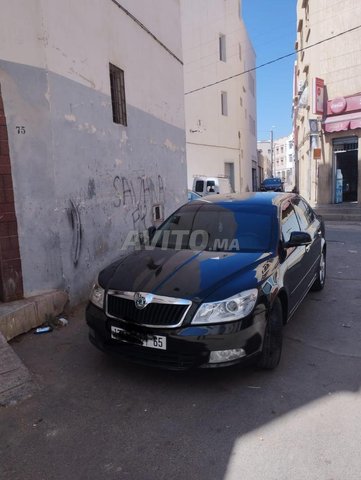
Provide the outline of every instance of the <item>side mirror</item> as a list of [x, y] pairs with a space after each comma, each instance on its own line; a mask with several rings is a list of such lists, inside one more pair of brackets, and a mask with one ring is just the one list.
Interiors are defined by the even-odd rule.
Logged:
[[285, 248], [302, 246], [311, 244], [312, 243], [312, 239], [309, 233], [296, 231], [292, 232], [289, 241], [284, 244]]

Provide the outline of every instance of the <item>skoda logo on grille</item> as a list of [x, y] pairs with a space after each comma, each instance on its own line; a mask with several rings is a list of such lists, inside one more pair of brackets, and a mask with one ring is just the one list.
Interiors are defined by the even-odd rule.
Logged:
[[137, 292], [134, 296], [134, 300], [136, 308], [140, 309], [144, 309], [151, 300], [152, 299], [148, 299], [145, 295], [144, 297], [141, 293]]

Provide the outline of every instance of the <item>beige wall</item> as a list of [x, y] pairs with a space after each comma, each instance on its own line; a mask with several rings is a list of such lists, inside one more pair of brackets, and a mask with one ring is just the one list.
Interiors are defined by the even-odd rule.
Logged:
[[[245, 26], [240, 16], [239, 0], [181, 0], [185, 97], [187, 154], [188, 184], [190, 188], [195, 174], [209, 175], [224, 174], [224, 162], [233, 162], [235, 169], [235, 191], [252, 190], [252, 161], [257, 162], [256, 123], [255, 72], [238, 77], [191, 94], [186, 93], [221, 80], [255, 66], [255, 54], [247, 34]], [[226, 36], [226, 62], [219, 59], [219, 34]], [[228, 116], [221, 115], [221, 92], [227, 92], [228, 108]]]
[[[297, 57], [297, 66], [296, 85], [308, 84], [308, 91], [304, 92], [302, 98], [305, 102], [305, 106], [298, 109], [296, 121], [298, 136], [299, 187], [301, 194], [313, 204], [332, 203], [333, 178], [332, 174], [333, 158], [332, 139], [342, 137], [361, 136], [360, 129], [331, 134], [325, 134], [321, 128], [322, 117], [312, 113], [312, 79], [318, 77], [324, 80], [328, 99], [352, 95], [361, 91], [361, 30], [359, 29], [325, 42], [299, 53]], [[352, 28], [360, 24], [361, 12], [361, 2], [357, 0], [346, 0], [342, 2], [334, 0], [298, 0], [297, 5], [297, 45], [298, 49], [311, 45]], [[319, 145], [322, 149], [322, 160], [313, 160], [310, 144], [309, 119], [319, 118]], [[358, 200], [361, 201], [361, 182], [360, 153], [359, 149], [359, 183]], [[295, 91], [295, 100], [299, 105], [300, 96]]]

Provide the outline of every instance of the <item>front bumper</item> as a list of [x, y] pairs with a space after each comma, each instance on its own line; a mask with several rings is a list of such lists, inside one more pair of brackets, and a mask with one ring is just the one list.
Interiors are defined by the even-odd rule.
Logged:
[[[89, 327], [89, 338], [92, 344], [104, 352], [117, 355], [132, 362], [174, 370], [184, 370], [194, 368], [207, 368], [226, 366], [242, 362], [258, 354], [262, 346], [266, 322], [266, 312], [264, 308], [256, 309], [256, 313], [236, 322], [204, 326], [190, 325], [177, 328], [154, 329], [114, 319], [108, 318], [102, 310], [89, 303], [86, 310], [86, 320]], [[156, 335], [167, 336], [167, 350], [160, 350], [146, 347], [133, 343], [111, 339], [111, 325], [120, 327], [131, 334], [148, 335]], [[241, 348], [245, 351], [245, 356], [235, 360], [222, 363], [208, 363], [211, 351], [219, 351]]]

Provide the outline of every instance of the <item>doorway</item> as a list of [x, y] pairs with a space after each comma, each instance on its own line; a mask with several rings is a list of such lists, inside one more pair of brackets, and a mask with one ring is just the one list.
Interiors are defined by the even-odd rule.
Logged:
[[235, 180], [234, 163], [232, 162], [225, 162], [224, 165], [224, 170], [225, 174], [229, 179], [231, 186], [233, 192], [235, 192]]
[[12, 178], [7, 126], [0, 84], [0, 159], [1, 163], [0, 174], [0, 280], [0, 302], [7, 302], [19, 299], [23, 297], [23, 289], [21, 261], [19, 247], [17, 220], [14, 199], [14, 195]]
[[339, 171], [341, 171], [342, 177], [342, 202], [358, 202], [358, 137], [352, 137], [352, 138], [338, 139], [333, 141], [334, 149], [334, 172], [335, 184], [336, 184]]

